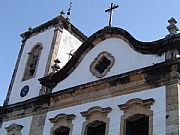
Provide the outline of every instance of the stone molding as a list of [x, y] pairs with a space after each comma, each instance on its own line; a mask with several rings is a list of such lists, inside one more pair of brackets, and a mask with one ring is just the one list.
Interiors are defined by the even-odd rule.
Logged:
[[53, 122], [53, 128], [52, 126], [50, 133], [51, 131], [50, 135], [54, 135], [54, 132], [61, 127], [65, 127], [70, 129], [70, 134], [68, 135], [72, 135], [72, 131], [73, 127], [72, 121], [76, 116], [73, 114], [66, 114], [62, 113], [57, 115], [53, 118], [50, 118], [49, 120], [52, 124]]
[[[57, 57], [57, 54], [59, 49], [61, 38], [63, 31], [63, 27], [61, 23], [58, 23], [55, 28], [53, 37], [50, 50], [48, 56], [48, 58], [45, 71], [44, 76], [46, 76], [51, 72], [52, 72], [50, 67], [52, 66], [53, 62]], [[40, 90], [39, 95], [41, 95], [51, 93], [51, 90], [42, 86]]]
[[22, 135], [21, 131], [24, 126], [13, 123], [14, 124], [12, 124], [7, 127], [5, 127], [6, 131], [7, 131], [7, 135], [13, 135], [14, 134], [18, 135]]
[[[81, 41], [83, 42], [84, 41], [87, 39], [87, 36], [85, 35], [78, 29], [68, 21], [61, 15], [59, 16], [58, 16], [49, 21], [34, 28], [24, 33], [23, 32], [20, 36], [24, 39], [22, 40], [25, 41], [31, 37], [39, 33], [44, 32], [44, 31], [56, 26], [58, 24], [61, 22], [62, 23], [64, 28], [67, 30], [77, 38]], [[70, 29], [69, 30], [69, 25], [72, 28]]]
[[144, 107], [142, 108], [150, 108], [150, 106], [154, 103], [154, 99], [150, 98], [152, 99], [141, 100], [143, 99], [135, 98], [137, 99], [132, 99], [128, 101], [124, 104], [118, 105], [119, 108], [125, 112], [134, 105], [139, 105]]
[[14, 129], [19, 130], [21, 130], [24, 126], [13, 123], [14, 124], [12, 124], [5, 128], [7, 132], [8, 130], [8, 132]]
[[113, 97], [147, 90], [163, 86], [170, 84], [174, 84], [179, 83], [180, 61], [180, 57], [179, 59], [167, 61], [162, 63], [156, 64], [152, 66], [140, 69], [114, 76], [78, 86], [64, 90], [59, 91], [45, 95], [43, 95], [18, 103], [6, 106], [0, 107], [0, 116], [3, 122], [14, 119], [21, 118], [44, 112], [51, 111], [63, 108], [90, 102]]
[[92, 113], [97, 112], [103, 113], [107, 114], [107, 113], [111, 112], [112, 108], [108, 107], [104, 108], [102, 108], [98, 106], [96, 106], [89, 108], [87, 111], [81, 112], [81, 115], [84, 117], [88, 118]]
[[180, 34], [177, 34], [168, 39], [166, 38], [151, 42], [141, 42], [137, 40], [131, 35], [126, 31], [120, 28], [112, 27], [104, 27], [106, 28], [100, 30], [88, 38], [78, 49], [75, 54], [67, 64], [59, 71], [56, 74], [47, 76], [44, 77], [39, 79], [40, 83], [44, 86], [52, 88], [54, 87], [60, 82], [66, 78], [73, 72], [83, 59], [90, 50], [94, 48], [97, 44], [107, 39], [114, 38], [118, 38], [124, 40], [131, 48], [140, 53], [145, 54], [157, 55], [157, 56], [171, 50], [178, 49], [176, 50], [180, 50], [180, 45], [179, 47], [180, 41]]
[[86, 120], [83, 124], [82, 131], [81, 135], [87, 135], [87, 126], [95, 121], [100, 121], [106, 123], [105, 135], [108, 135], [109, 128], [109, 124], [110, 118], [109, 120], [108, 115], [111, 111], [113, 109], [109, 107], [103, 108], [102, 108], [98, 106], [94, 106], [94, 107], [88, 109], [87, 111], [81, 112], [81, 115], [86, 118]]
[[59, 120], [64, 118], [65, 119], [68, 121], [70, 120], [70, 121], [74, 119], [76, 116], [73, 114], [69, 114], [69, 115], [62, 113], [57, 115], [53, 118], [51, 118], [49, 119], [51, 123], [55, 123], [59, 121]]
[[[98, 78], [100, 78], [104, 77], [107, 73], [107, 71], [108, 73], [114, 64], [115, 63], [115, 59], [114, 56], [113, 56], [109, 53], [105, 51], [103, 52], [101, 52], [94, 60], [91, 64], [90, 67], [90, 71], [92, 74], [94, 76]], [[95, 67], [102, 61], [100, 60], [104, 57], [110, 61], [110, 63], [104, 71], [103, 73], [99, 73]]]
[[46, 76], [51, 72], [50, 67], [52, 66], [53, 62], [57, 57], [58, 50], [60, 45], [61, 38], [63, 31], [63, 26], [60, 24], [55, 27], [55, 28], [53, 37], [50, 50], [48, 57], [48, 59], [45, 72], [44, 76]]
[[153, 112], [154, 111], [150, 110], [151, 104], [152, 106], [155, 101], [155, 100], [151, 98], [152, 99], [141, 100], [143, 99], [135, 98], [137, 99], [132, 99], [128, 101], [124, 104], [118, 105], [118, 106], [124, 113], [121, 117], [120, 131], [120, 135], [125, 135], [125, 130], [126, 122], [128, 119], [137, 115], [144, 115], [148, 117], [149, 117], [149, 131], [148, 135], [153, 135]]

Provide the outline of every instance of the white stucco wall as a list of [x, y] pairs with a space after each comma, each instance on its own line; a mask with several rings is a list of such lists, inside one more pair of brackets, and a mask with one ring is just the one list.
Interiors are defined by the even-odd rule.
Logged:
[[108, 116], [110, 118], [109, 133], [108, 135], [119, 135], [120, 131], [121, 116], [123, 115], [123, 111], [121, 111], [117, 105], [123, 104], [127, 102], [129, 100], [135, 98], [147, 99], [152, 98], [156, 101], [154, 103], [151, 107], [151, 110], [153, 110], [153, 135], [165, 135], [166, 129], [166, 125], [165, 127], [166, 121], [166, 104], [165, 87], [161, 87], [153, 89], [144, 91], [121, 96], [113, 97], [114, 98], [105, 99], [93, 102], [87, 103], [82, 104], [67, 108], [56, 110], [57, 111], [48, 112], [44, 128], [43, 135], [51, 134], [50, 133], [50, 131], [53, 126], [53, 125], [49, 120], [49, 118], [52, 118], [61, 113], [71, 114], [75, 114], [76, 116], [74, 120], [73, 121], [73, 131], [72, 135], [81, 135], [82, 127], [83, 123], [85, 120], [85, 118], [81, 116], [80, 112], [86, 111], [90, 108], [94, 106], [107, 107], [111, 107], [112, 109]]
[[104, 51], [106, 51], [112, 54], [115, 58], [115, 63], [114, 65], [104, 78], [123, 73], [137, 69], [155, 64], [164, 61], [164, 56], [160, 57], [152, 55], [144, 55], [139, 53], [134, 50], [125, 42], [122, 39], [112, 38], [99, 43], [99, 44], [89, 52], [88, 53], [78, 66], [68, 77], [61, 82], [59, 82], [57, 86], [53, 89], [53, 92], [72, 87], [78, 85], [98, 80], [95, 76], [92, 75], [89, 69], [90, 65], [98, 55], [100, 53]]
[[71, 57], [70, 58], [68, 54], [71, 52], [73, 54], [79, 47], [82, 43], [82, 42], [75, 37], [65, 29], [63, 29], [63, 33], [61, 39], [58, 52], [57, 57], [61, 62], [59, 65], [60, 65], [60, 69], [61, 68], [68, 62]]
[[32, 117], [26, 117], [24, 118], [19, 119], [15, 120], [9, 121], [3, 123], [1, 128], [0, 129], [0, 135], [7, 135], [7, 133], [5, 127], [7, 127], [14, 123], [20, 125], [24, 126], [21, 131], [22, 135], [29, 135], [30, 127], [32, 119]]
[[[22, 101], [26, 100], [33, 97], [38, 96], [41, 86], [38, 80], [38, 78], [43, 77], [44, 75], [45, 70], [51, 45], [54, 33], [54, 28], [52, 28], [50, 29], [45, 31], [34, 36], [30, 38], [26, 41], [22, 55], [17, 72], [14, 83], [12, 89], [11, 96], [10, 94], [9, 104], [11, 104]], [[38, 42], [41, 42], [43, 48], [40, 57], [36, 73], [35, 77], [25, 81], [22, 81], [23, 76], [28, 56], [28, 54], [31, 50]], [[21, 97], [20, 94], [21, 89], [26, 85], [29, 85], [29, 90], [28, 94], [24, 97]]]

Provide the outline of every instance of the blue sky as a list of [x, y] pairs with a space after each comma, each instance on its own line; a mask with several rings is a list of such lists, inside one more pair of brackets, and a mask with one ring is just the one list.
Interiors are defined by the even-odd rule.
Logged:
[[33, 28], [59, 15], [59, 13], [63, 8], [66, 12], [71, 1], [72, 4], [71, 22], [85, 34], [89, 36], [98, 30], [108, 25], [108, 14], [103, 11], [108, 8], [111, 2], [119, 5], [119, 8], [114, 11], [113, 18], [113, 26], [120, 27], [126, 30], [132, 34], [136, 39], [143, 41], [149, 41], [156, 40], [160, 38], [164, 38], [168, 33], [166, 27], [168, 24], [167, 20], [173, 17], [179, 22], [177, 25], [180, 29], [180, 0], [25, 0], [0, 0], [0, 66], [0, 105], [2, 105], [6, 95], [14, 68], [17, 57], [21, 44], [21, 39], [19, 35], [27, 30], [30, 26]]

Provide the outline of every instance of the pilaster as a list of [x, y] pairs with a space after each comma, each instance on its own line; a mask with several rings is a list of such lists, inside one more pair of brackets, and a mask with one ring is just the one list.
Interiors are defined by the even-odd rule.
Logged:
[[43, 133], [43, 131], [45, 123], [47, 113], [43, 113], [41, 114], [35, 115], [33, 116], [31, 124], [30, 129], [29, 135], [42, 135]]
[[[47, 63], [45, 72], [44, 76], [46, 76], [53, 71], [52, 70], [50, 67], [53, 65], [53, 61], [57, 58], [58, 51], [60, 44], [62, 34], [63, 30], [63, 25], [61, 24], [57, 24], [59, 25], [55, 26], [54, 34], [50, 50]], [[44, 90], [47, 88], [43, 87], [42, 87], [40, 91], [39, 95], [43, 95], [44, 94], [49, 93], [49, 90]]]
[[177, 83], [173, 84], [171, 84], [166, 86], [166, 135], [179, 135], [180, 131], [180, 124], [179, 126], [180, 118], [180, 97], [179, 99], [180, 93], [180, 85]]

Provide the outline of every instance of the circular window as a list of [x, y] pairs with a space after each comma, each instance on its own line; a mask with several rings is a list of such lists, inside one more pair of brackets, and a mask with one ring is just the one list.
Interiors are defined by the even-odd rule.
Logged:
[[29, 90], [29, 86], [28, 85], [24, 86], [21, 90], [20, 95], [22, 97], [24, 97], [28, 94]]

